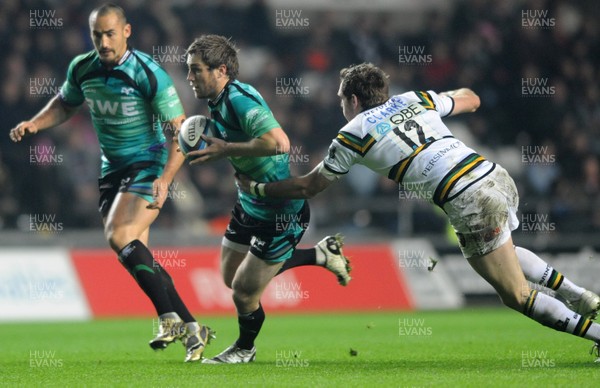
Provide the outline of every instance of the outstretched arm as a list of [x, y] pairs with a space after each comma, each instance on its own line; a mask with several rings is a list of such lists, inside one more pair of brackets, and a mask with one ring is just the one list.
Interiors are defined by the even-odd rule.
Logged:
[[179, 130], [186, 117], [185, 115], [181, 115], [168, 121], [169, 128], [173, 128], [173, 140], [171, 143], [169, 150], [168, 159], [163, 170], [163, 174], [156, 179], [153, 183], [153, 195], [154, 201], [146, 207], [149, 209], [161, 209], [168, 196], [169, 188], [176, 174], [185, 161], [185, 158], [182, 153], [178, 151], [178, 145], [176, 141]]
[[64, 103], [59, 95], [57, 95], [49, 101], [47, 105], [34, 116], [31, 120], [20, 122], [17, 126], [10, 130], [9, 137], [15, 142], [21, 141], [26, 134], [34, 134], [41, 130], [42, 130], [56, 126], [68, 120], [80, 107], [72, 107]]
[[480, 104], [480, 99], [478, 95], [468, 88], [461, 88], [459, 89], [453, 90], [440, 93], [440, 95], [445, 95], [451, 97], [454, 101], [454, 107], [450, 115], [451, 116], [457, 115], [462, 113], [466, 113], [475, 112], [479, 108]]
[[320, 172], [322, 163], [308, 174], [300, 177], [292, 177], [281, 181], [266, 183], [259, 183], [254, 181], [243, 175], [236, 174], [236, 181], [241, 190], [254, 195], [261, 197], [290, 198], [297, 199], [307, 199], [313, 197], [331, 185], [336, 180], [330, 180]]

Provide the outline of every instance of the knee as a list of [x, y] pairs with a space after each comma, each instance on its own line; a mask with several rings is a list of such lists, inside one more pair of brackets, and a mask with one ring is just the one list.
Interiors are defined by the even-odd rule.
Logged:
[[125, 227], [119, 227], [110, 223], [106, 225], [104, 230], [105, 238], [113, 250], [118, 253], [128, 244], [134, 240], [138, 238], [131, 235]]
[[255, 297], [252, 293], [240, 287], [239, 283], [233, 282], [232, 286], [233, 292], [233, 300], [235, 305], [237, 309], [242, 311], [246, 311], [249, 306], [253, 304]]
[[499, 292], [500, 299], [504, 305], [510, 308], [519, 312], [522, 312], [526, 303], [529, 293], [529, 291], [525, 294], [519, 290], [511, 291]]
[[232, 289], [233, 277], [233, 275], [227, 273], [223, 273], [223, 280], [225, 285], [230, 289]]
[[512, 309], [517, 311], [521, 311], [523, 306], [523, 304], [519, 303], [518, 299], [517, 299], [512, 296], [500, 296], [502, 303], [506, 306]]

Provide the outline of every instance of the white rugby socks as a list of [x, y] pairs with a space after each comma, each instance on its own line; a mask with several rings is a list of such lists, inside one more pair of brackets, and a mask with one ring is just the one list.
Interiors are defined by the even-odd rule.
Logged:
[[523, 314], [531, 318], [545, 326], [598, 342], [600, 341], [600, 325], [572, 311], [561, 302], [556, 299], [532, 289], [524, 307]]
[[515, 250], [526, 279], [533, 283], [547, 287], [554, 290], [568, 301], [577, 301], [585, 291], [585, 289], [576, 285], [547, 263], [534, 253], [524, 248], [515, 246]]

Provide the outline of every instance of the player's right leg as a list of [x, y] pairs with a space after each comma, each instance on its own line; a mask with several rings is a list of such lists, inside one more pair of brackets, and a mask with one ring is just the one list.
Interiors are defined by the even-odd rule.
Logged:
[[221, 260], [220, 264], [222, 277], [225, 284], [228, 288], [232, 288], [232, 282], [238, 268], [245, 258], [250, 246], [233, 242], [224, 237], [222, 242], [221, 251]]
[[158, 265], [144, 241], [147, 237], [147, 230], [159, 212], [146, 209], [148, 203], [142, 198], [132, 193], [126, 192], [119, 192], [114, 198], [110, 206], [105, 222], [105, 236], [111, 247], [118, 255], [119, 260], [136, 281], [140, 287], [152, 302], [159, 317], [159, 326], [157, 335], [149, 344], [154, 349], [162, 349], [183, 336], [185, 332], [183, 320], [175, 311], [167, 290], [166, 276]]
[[[229, 288], [233, 288], [234, 277], [239, 276], [238, 271], [248, 256], [253, 236], [245, 222], [249, 220], [246, 214], [239, 203], [236, 203], [232, 211], [232, 216], [222, 240], [220, 269], [225, 285]], [[214, 358], [203, 360], [203, 363], [215, 364], [222, 363], [240, 363], [253, 361], [256, 353], [256, 350], [253, 345], [246, 349], [239, 348], [237, 341]], [[249, 331], [256, 332], [251, 334], [253, 339], [257, 336], [265, 317], [262, 307], [256, 308], [249, 313], [241, 313], [236, 303], [240, 333]], [[258, 276], [254, 273], [245, 273], [244, 276]], [[241, 311], [246, 311], [243, 306]]]
[[470, 257], [468, 261], [475, 271], [491, 284], [497, 292], [505, 305], [548, 327], [592, 340], [596, 343], [600, 342], [600, 325], [586, 318], [571, 310], [560, 301], [536, 290], [532, 290], [524, 276], [512, 244], [511, 238], [506, 243], [486, 255]]
[[514, 247], [525, 277], [532, 283], [539, 284], [555, 291], [567, 301], [572, 310], [585, 317], [591, 319], [595, 319], [600, 309], [600, 297], [593, 292], [585, 289], [576, 285], [534, 253], [522, 247]]

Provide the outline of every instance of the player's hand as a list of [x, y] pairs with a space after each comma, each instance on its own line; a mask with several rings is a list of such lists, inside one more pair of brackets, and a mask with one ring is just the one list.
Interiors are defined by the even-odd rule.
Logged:
[[242, 174], [236, 173], [235, 175], [236, 185], [239, 189], [246, 193], [250, 194], [250, 184], [252, 180], [247, 176]]
[[28, 134], [34, 134], [38, 132], [38, 128], [36, 124], [32, 121], [24, 121], [19, 123], [16, 127], [10, 130], [9, 137], [13, 142], [17, 142], [21, 141], [24, 136]]
[[190, 165], [196, 164], [200, 164], [219, 159], [224, 157], [226, 152], [227, 142], [221, 139], [213, 137], [209, 137], [205, 135], [201, 135], [201, 137], [207, 144], [205, 148], [201, 150], [194, 151], [188, 152], [188, 158], [193, 159], [190, 161]]
[[146, 206], [147, 209], [153, 209], [160, 210], [162, 207], [168, 196], [169, 188], [170, 184], [167, 180], [162, 177], [158, 177], [153, 183], [153, 202]]

